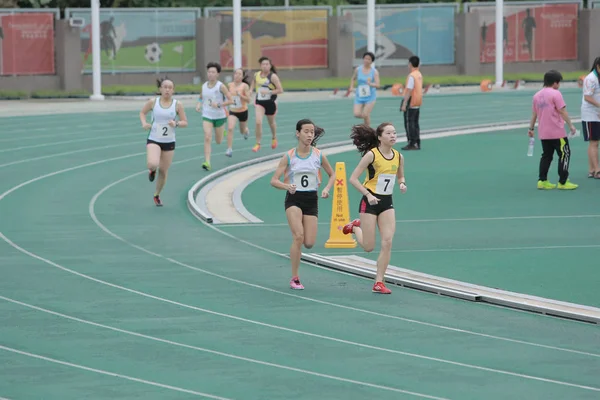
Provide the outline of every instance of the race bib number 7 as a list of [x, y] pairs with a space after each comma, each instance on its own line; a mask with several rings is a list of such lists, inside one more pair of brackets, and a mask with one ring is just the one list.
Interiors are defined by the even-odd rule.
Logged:
[[376, 186], [376, 193], [382, 195], [392, 195], [395, 184], [396, 176], [395, 174], [380, 174], [378, 178]]
[[311, 172], [302, 172], [294, 174], [294, 182], [293, 182], [296, 186], [296, 191], [308, 191], [317, 190], [318, 186], [317, 177], [315, 173]]
[[163, 125], [161, 124], [157, 124], [157, 135], [162, 139], [174, 139], [174, 128], [172, 127], [167, 124]]

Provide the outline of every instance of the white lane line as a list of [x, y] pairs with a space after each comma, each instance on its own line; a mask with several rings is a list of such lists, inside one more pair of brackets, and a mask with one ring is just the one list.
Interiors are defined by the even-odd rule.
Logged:
[[432, 399], [441, 399], [441, 398], [380, 385], [377, 385], [369, 383], [316, 372], [274, 363], [262, 361], [256, 359], [239, 356], [229, 353], [222, 352], [160, 338], [114, 327], [82, 319], [53, 311], [29, 304], [0, 295], [0, 299], [56, 316], [85, 324], [110, 330], [121, 333], [171, 345], [216, 355], [237, 360], [300, 373], [314, 376], [373, 388], [414, 395], [420, 397]]
[[170, 390], [207, 398], [221, 400], [232, 400], [232, 399], [216, 396], [209, 394], [173, 386], [168, 385], [133, 377], [126, 375], [108, 371], [102, 370], [81, 365], [59, 360], [41, 355], [23, 351], [5, 346], [0, 345], [0, 350], [2, 350], [49, 362], [87, 371], [122, 379]]

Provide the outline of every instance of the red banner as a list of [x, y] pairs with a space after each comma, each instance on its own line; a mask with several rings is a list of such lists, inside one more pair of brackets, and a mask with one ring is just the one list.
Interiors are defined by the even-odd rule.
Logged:
[[46, 13], [28, 13], [4, 15], [0, 13], [0, 52], [1, 56], [0, 69], [0, 75], [50, 75], [55, 74], [54, 49], [54, 14]]
[[[504, 62], [552, 61], [565, 60], [576, 60], [578, 56], [578, 4], [553, 4], [527, 5], [507, 5], [504, 10], [503, 36], [504, 54]], [[480, 30], [481, 46], [480, 59], [482, 63], [495, 63], [495, 12], [494, 7], [470, 6], [469, 11], [477, 11], [480, 15]]]

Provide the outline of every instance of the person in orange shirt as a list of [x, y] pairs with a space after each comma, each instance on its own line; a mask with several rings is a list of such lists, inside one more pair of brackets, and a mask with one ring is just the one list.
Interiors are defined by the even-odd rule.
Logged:
[[249, 135], [249, 131], [247, 123], [248, 119], [248, 104], [250, 100], [250, 94], [249, 77], [247, 76], [242, 68], [237, 68], [234, 73], [233, 81], [228, 84], [228, 88], [233, 100], [233, 104], [229, 106], [228, 119], [228, 128], [229, 136], [227, 137], [228, 147], [226, 153], [228, 157], [232, 157], [232, 149], [234, 130], [238, 120], [240, 124], [240, 131], [245, 139], [247, 140]]
[[409, 57], [409, 66], [410, 72], [407, 77], [401, 106], [401, 110], [404, 114], [404, 125], [408, 144], [401, 150], [421, 150], [420, 135], [420, 128], [419, 124], [420, 108], [422, 104], [423, 88], [423, 80], [421, 72], [419, 70], [420, 59], [416, 56]]

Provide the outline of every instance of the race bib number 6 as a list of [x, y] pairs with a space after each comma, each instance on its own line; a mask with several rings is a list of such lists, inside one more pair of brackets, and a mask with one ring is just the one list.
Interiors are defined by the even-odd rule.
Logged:
[[396, 174], [381, 174], [378, 178], [376, 186], [376, 193], [382, 195], [392, 195], [395, 184]]
[[293, 182], [296, 186], [296, 191], [302, 191], [317, 190], [317, 179], [316, 175], [312, 172], [303, 172], [294, 174], [294, 182]]

